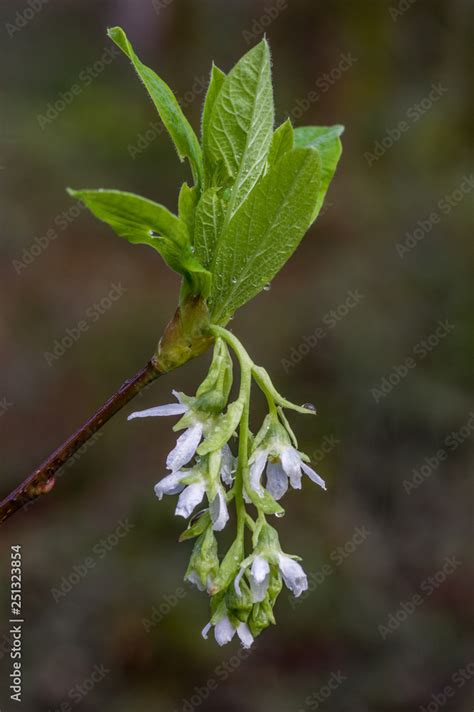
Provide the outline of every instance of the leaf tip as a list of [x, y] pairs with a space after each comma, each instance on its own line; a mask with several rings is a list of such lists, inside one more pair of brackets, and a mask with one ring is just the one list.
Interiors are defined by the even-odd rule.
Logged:
[[269, 56], [271, 51], [269, 41], [268, 41], [266, 33], [265, 33], [260, 43], [265, 53]]
[[122, 51], [128, 55], [129, 51], [128, 48], [128, 40], [125, 32], [120, 26], [116, 26], [107, 29], [107, 35]]

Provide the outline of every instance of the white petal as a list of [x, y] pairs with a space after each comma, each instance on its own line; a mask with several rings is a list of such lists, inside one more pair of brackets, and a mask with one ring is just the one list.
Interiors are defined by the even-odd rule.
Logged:
[[266, 475], [267, 475], [266, 488], [271, 495], [275, 500], [279, 500], [286, 492], [288, 488], [288, 476], [280, 463], [275, 463], [269, 462], [267, 466]]
[[212, 626], [211, 622], [209, 622], [203, 629], [201, 633], [202, 637], [207, 640], [208, 638], [208, 634]]
[[247, 624], [242, 622], [237, 626], [237, 633], [240, 640], [244, 648], [250, 648], [254, 641], [254, 639]]
[[203, 432], [203, 427], [201, 423], [196, 423], [186, 430], [178, 439], [175, 448], [169, 454], [167, 458], [166, 464], [168, 468], [173, 471], [179, 470], [192, 459], [201, 440]]
[[255, 603], [262, 602], [266, 597], [270, 580], [270, 575], [268, 574], [262, 583], [258, 583], [251, 575], [250, 580], [250, 586], [252, 597], [252, 601]]
[[269, 574], [270, 568], [268, 561], [264, 557], [257, 555], [254, 559], [252, 564], [251, 571], [253, 577], [257, 583], [262, 583], [268, 574]]
[[243, 595], [242, 594], [240, 587], [240, 582], [245, 572], [246, 568], [245, 565], [243, 568], [242, 566], [234, 581], [234, 588], [236, 592], [239, 597]]
[[181, 472], [176, 472], [166, 476], [155, 485], [154, 489], [155, 493], [159, 500], [163, 499], [163, 495], [172, 495], [177, 494], [183, 491], [184, 487], [181, 483], [181, 480], [189, 473]]
[[301, 466], [302, 462], [299, 454], [292, 446], [285, 446], [281, 453], [281, 462], [284, 470], [287, 474], [290, 480], [291, 486], [296, 489], [301, 489]]
[[326, 490], [326, 485], [324, 480], [310, 467], [306, 463], [302, 462], [301, 466], [304, 472], [309, 476], [311, 480], [317, 484], [325, 490]]
[[252, 563], [250, 579], [250, 585], [253, 602], [260, 602], [264, 600], [266, 596], [270, 579], [270, 567], [268, 562], [264, 557], [257, 555]]
[[235, 634], [235, 630], [228, 618], [225, 616], [215, 624], [214, 633], [216, 641], [220, 646], [224, 645], [230, 642]]
[[232, 485], [233, 480], [233, 476], [234, 458], [228, 444], [225, 444], [222, 449], [221, 472], [220, 472], [222, 480], [226, 485]]
[[251, 465], [249, 475], [250, 483], [252, 487], [259, 495], [263, 495], [263, 489], [261, 485], [260, 479], [266, 463], [268, 454], [266, 450], [261, 450], [263, 451], [258, 451], [256, 456], [254, 460]]
[[186, 487], [180, 495], [175, 512], [176, 516], [181, 516], [185, 518], [189, 517], [197, 505], [202, 501], [205, 491], [205, 485], [201, 482], [197, 482]]
[[285, 555], [279, 554], [278, 557], [280, 570], [286, 586], [292, 591], [295, 597], [297, 597], [308, 588], [308, 584], [306, 575], [300, 564], [296, 561]]
[[184, 414], [189, 408], [183, 404], [178, 403], [174, 403], [155, 407], [141, 411], [134, 412], [128, 416], [127, 420], [131, 420], [137, 418], [141, 418], [159, 416], [171, 416]]
[[229, 518], [229, 516], [225, 496], [223, 490], [219, 487], [218, 493], [210, 505], [209, 509], [214, 531], [221, 531], [225, 526]]
[[185, 579], [186, 580], [190, 583], [195, 585], [200, 591], [204, 591], [204, 587], [200, 578], [199, 574], [195, 571], [191, 571]]

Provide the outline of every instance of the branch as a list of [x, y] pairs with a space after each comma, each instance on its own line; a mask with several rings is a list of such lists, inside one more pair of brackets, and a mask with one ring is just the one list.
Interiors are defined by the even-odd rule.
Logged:
[[28, 477], [0, 503], [0, 524], [19, 510], [27, 503], [51, 491], [55, 483], [54, 475], [95, 433], [132, 399], [149, 384], [163, 374], [154, 357], [145, 367], [131, 378], [126, 380], [118, 390], [82, 426], [61, 445]]
[[165, 373], [171, 371], [205, 352], [212, 343], [214, 338], [209, 328], [209, 316], [206, 304], [201, 296], [189, 295], [183, 299], [174, 316], [168, 324], [160, 341], [156, 353], [143, 369], [122, 384], [118, 391], [88, 420], [41, 464], [32, 474], [0, 503], [0, 524], [28, 503], [51, 491], [55, 483], [55, 474], [108, 420], [149, 384]]

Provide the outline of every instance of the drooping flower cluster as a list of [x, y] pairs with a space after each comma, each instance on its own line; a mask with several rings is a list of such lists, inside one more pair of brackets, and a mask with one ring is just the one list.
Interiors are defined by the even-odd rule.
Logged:
[[[172, 391], [178, 402], [132, 413], [128, 419], [156, 416], [182, 416], [173, 430], [183, 431], [166, 460], [168, 474], [155, 485], [155, 493], [160, 500], [166, 495], [179, 495], [175, 514], [191, 520], [179, 540], [196, 539], [185, 579], [211, 595], [211, 619], [202, 632], [205, 639], [213, 626], [216, 641], [221, 645], [230, 641], [236, 633], [245, 647], [250, 647], [255, 636], [275, 621], [273, 609], [284, 582], [296, 597], [308, 588], [307, 578], [296, 557], [285, 554], [281, 548], [277, 531], [266, 520], [267, 515], [283, 516], [284, 511], [278, 502], [290, 487], [301, 490], [303, 473], [325, 490], [325, 482], [308, 464], [309, 458], [298, 450], [296, 438], [284, 414], [284, 408], [304, 413], [315, 413], [312, 405], [298, 406], [286, 401], [276, 390], [265, 370], [255, 365], [234, 335], [221, 327], [212, 327], [216, 337], [214, 353], [209, 373], [193, 397]], [[255, 438], [250, 432], [248, 423], [252, 378], [267, 397], [269, 412]], [[228, 505], [235, 500], [237, 525], [236, 538], [224, 557], [220, 560], [215, 532], [223, 530], [229, 520]], [[228, 403], [233, 377], [233, 366], [228, 343], [236, 354], [241, 368], [240, 390], [236, 400]], [[251, 530], [253, 551], [246, 557], [244, 536], [246, 527]], [[257, 513], [255, 520], [247, 511], [247, 504], [253, 505]], [[193, 516], [194, 511], [207, 498], [207, 507]], [[234, 439], [238, 442], [238, 455], [233, 455]]]

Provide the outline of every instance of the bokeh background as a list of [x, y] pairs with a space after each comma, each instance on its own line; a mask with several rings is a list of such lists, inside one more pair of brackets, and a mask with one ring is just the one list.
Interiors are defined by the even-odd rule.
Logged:
[[[237, 641], [223, 650], [199, 635], [208, 618], [206, 597], [181, 583], [191, 545], [176, 543], [183, 524], [174, 518], [171, 498], [159, 504], [152, 492], [173, 442], [170, 421], [126, 423], [127, 407], [64, 473], [53, 493], [2, 526], [0, 546], [0, 709], [16, 709], [8, 693], [9, 546], [22, 545], [24, 585], [23, 710], [51, 710], [289, 711], [316, 709], [385, 712], [425, 709], [469, 712], [474, 704], [472, 525], [474, 301], [473, 297], [472, 200], [472, 4], [469, 0], [365, 2], [294, 0], [126, 0], [2, 1], [0, 11], [1, 65], [0, 413], [1, 495], [9, 491], [148, 358], [177, 300], [178, 281], [146, 247], [131, 247], [69, 200], [64, 187], [114, 187], [141, 193], [175, 208], [178, 186], [187, 176], [126, 58], [107, 54], [106, 26], [124, 25], [140, 56], [172, 85], [196, 128], [211, 60], [226, 70], [266, 32], [272, 45], [278, 121], [290, 115], [296, 125], [344, 123], [344, 155], [321, 217], [270, 289], [240, 311], [231, 326], [291, 400], [317, 403], [318, 419], [292, 418], [302, 446], [329, 484], [327, 494], [307, 482], [302, 493], [288, 494], [286, 518], [277, 522], [286, 550], [302, 554], [311, 590], [295, 604], [284, 591], [277, 606], [278, 626], [264, 633], [249, 656], [241, 655]], [[150, 387], [134, 406], [145, 407], [169, 401], [172, 387], [192, 393], [209, 363], [206, 356]], [[88, 328], [58, 356], [51, 357], [54, 346], [84, 319]], [[263, 416], [263, 403], [256, 401], [254, 427]]]

